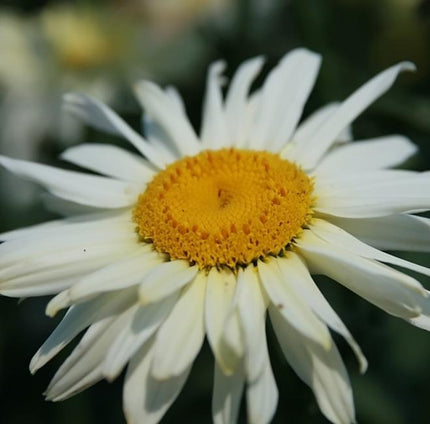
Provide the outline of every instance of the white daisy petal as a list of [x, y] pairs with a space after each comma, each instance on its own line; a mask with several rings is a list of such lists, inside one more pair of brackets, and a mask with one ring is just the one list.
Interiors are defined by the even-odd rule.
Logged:
[[312, 52], [303, 49], [297, 51], [297, 56], [285, 57], [281, 62], [285, 62], [285, 66], [291, 66], [290, 75], [288, 79], [289, 86], [285, 86], [283, 93], [285, 97], [282, 102], [284, 118], [280, 121], [282, 124], [274, 135], [273, 141], [270, 145], [270, 150], [278, 152], [290, 139], [296, 128], [303, 111], [305, 104], [312, 89], [318, 74], [321, 62], [321, 56]]
[[93, 272], [87, 272], [86, 276], [78, 280], [66, 291], [61, 293], [50, 301], [47, 307], [47, 315], [55, 315], [59, 309], [63, 309], [73, 304], [87, 300], [104, 292], [114, 291], [127, 288], [139, 284], [143, 279], [147, 273], [151, 271], [154, 267], [163, 261], [156, 253], [152, 252], [145, 246], [137, 248], [124, 258], [107, 264]]
[[266, 263], [260, 261], [258, 264], [258, 269], [261, 281], [266, 292], [271, 301], [279, 310], [282, 316], [302, 334], [325, 348], [329, 348], [331, 341], [330, 335], [326, 327], [314, 314], [307, 304], [300, 299], [292, 288], [290, 282], [281, 275], [278, 265], [273, 259], [268, 259]]
[[347, 424], [355, 422], [355, 415], [352, 391], [347, 373], [341, 358], [333, 341], [329, 350], [324, 349], [305, 338], [285, 320], [275, 306], [271, 305], [269, 309], [270, 316], [278, 341], [287, 360], [297, 374], [313, 391], [319, 406], [324, 415], [332, 422], [338, 424]]
[[225, 375], [217, 362], [215, 362], [213, 395], [212, 402], [212, 406], [213, 424], [228, 424], [236, 422], [239, 412], [240, 403], [245, 381], [245, 376], [241, 367], [237, 367], [234, 373], [230, 375]]
[[[282, 158], [296, 162], [298, 161], [297, 157], [300, 153], [298, 146], [299, 144], [304, 143], [310, 138], [314, 136], [322, 125], [328, 118], [330, 115], [335, 114], [340, 105], [337, 101], [326, 105], [318, 109], [299, 124], [291, 139], [291, 142], [286, 144], [280, 154]], [[351, 123], [344, 128], [336, 138], [335, 144], [344, 144], [352, 141], [353, 137]]]
[[150, 164], [141, 157], [113, 145], [101, 144], [82, 144], [77, 146], [66, 149], [60, 156], [62, 159], [80, 166], [105, 175], [127, 181], [131, 181], [139, 184], [144, 188], [144, 184], [152, 179], [155, 173]]
[[102, 378], [102, 362], [111, 343], [124, 325], [130, 320], [133, 310], [129, 309], [119, 316], [107, 318], [91, 326], [87, 331], [81, 341], [59, 369], [52, 380], [46, 392], [46, 399], [56, 401], [63, 400], [83, 390], [98, 381]]
[[405, 136], [394, 135], [359, 141], [341, 146], [328, 153], [316, 168], [314, 172], [317, 176], [324, 175], [339, 175], [339, 178], [346, 173], [366, 171], [370, 170], [394, 167], [402, 163], [417, 151], [417, 147], [409, 140]]
[[248, 423], [252, 424], [266, 424], [270, 423], [276, 410], [278, 399], [278, 391], [270, 363], [265, 336], [264, 334], [264, 338], [259, 341], [264, 347], [264, 366], [262, 372], [257, 379], [248, 383], [246, 395], [247, 401]]
[[96, 213], [102, 211], [102, 209], [97, 208], [90, 206], [81, 204], [68, 200], [61, 198], [47, 192], [41, 193], [42, 202], [47, 211], [49, 211], [64, 217], [71, 217], [80, 215], [84, 215]]
[[241, 325], [243, 329], [247, 355], [245, 359], [245, 364], [248, 381], [253, 381], [257, 379], [264, 370], [266, 363], [266, 359], [265, 344], [261, 342], [265, 339], [265, 332], [266, 302], [265, 295], [261, 289], [257, 271], [258, 270], [251, 265], [246, 268], [239, 271], [238, 280], [238, 287], [241, 286], [238, 302], [238, 308], [240, 317]]
[[[304, 142], [315, 134], [320, 126], [324, 123], [326, 119], [338, 109], [340, 103], [330, 103], [318, 109], [309, 116], [302, 122], [299, 124], [292, 137], [292, 141], [297, 144]], [[284, 156], [282, 151], [280, 156]]]
[[278, 392], [271, 367], [267, 349], [265, 325], [266, 311], [266, 297], [261, 289], [258, 277], [257, 270], [254, 266], [250, 266], [239, 271], [238, 282], [238, 307], [241, 320], [241, 325], [244, 331], [244, 335], [246, 350], [245, 362], [246, 376], [248, 383], [246, 396], [247, 400], [248, 422], [253, 423], [269, 423], [275, 413], [278, 399]]
[[180, 112], [185, 114], [186, 116], [186, 110], [184, 101], [180, 93], [175, 86], [170, 86], [166, 87], [165, 91], [171, 100], [173, 105], [175, 105], [176, 109]]
[[[5, 296], [14, 297], [44, 296], [58, 293], [67, 289], [86, 275], [106, 265], [112, 260], [117, 259], [118, 254], [110, 255], [105, 249], [102, 252], [98, 251], [98, 258], [88, 258], [84, 261], [79, 260], [69, 261], [65, 263], [59, 262], [50, 265], [44, 266], [42, 270], [31, 272], [28, 269], [32, 267], [27, 268], [27, 273], [19, 276], [6, 278], [6, 277], [0, 278], [0, 293]], [[11, 275], [17, 273], [16, 271], [11, 271]], [[58, 260], [62, 258], [55, 257]]]
[[225, 106], [225, 114], [229, 135], [229, 145], [234, 146], [240, 146], [246, 141], [248, 120], [247, 116], [249, 104], [248, 97], [250, 87], [252, 83], [261, 70], [264, 62], [264, 58], [260, 56], [245, 61], [238, 69], [233, 77], [226, 97]]
[[181, 260], [176, 260], [162, 263], [150, 270], [141, 283], [139, 289], [139, 297], [141, 304], [145, 305], [154, 302], [156, 302], [173, 293], [178, 291], [195, 277], [198, 271], [198, 266], [191, 266], [187, 261]]
[[103, 131], [126, 138], [136, 149], [151, 161], [155, 165], [159, 168], [163, 168], [166, 163], [161, 152], [154, 146], [149, 144], [146, 140], [128, 125], [114, 112], [110, 108], [93, 98], [82, 94], [73, 93], [69, 93], [64, 96], [64, 109], [83, 119], [87, 123]]
[[226, 118], [223, 103], [221, 87], [223, 80], [222, 74], [226, 65], [224, 61], [218, 61], [211, 65], [208, 72], [206, 93], [204, 101], [202, 122], [201, 135], [200, 137], [205, 148], [214, 149], [220, 148], [225, 146], [230, 143], [227, 134]]
[[155, 266], [161, 263], [163, 259], [158, 253], [152, 251], [150, 246], [138, 246], [134, 251], [125, 258], [110, 264], [81, 280], [69, 290], [70, 301], [74, 303], [83, 300], [81, 299], [108, 291], [126, 288], [133, 285], [139, 284], [147, 273]]
[[37, 183], [43, 186], [53, 194], [59, 197], [86, 205], [105, 208], [117, 208], [129, 206], [135, 203], [138, 193], [138, 188], [133, 184], [120, 181], [104, 177], [90, 175], [72, 171], [68, 171], [41, 164], [20, 160], [0, 156], [0, 165], [21, 177]]
[[[10, 231], [0, 234], [0, 241], [7, 241], [25, 237], [29, 240], [35, 238], [39, 238], [54, 234], [57, 232], [61, 232], [61, 233], [70, 231], [75, 233], [81, 231], [84, 233], [88, 230], [95, 227], [99, 228], [101, 225], [105, 229], [112, 224], [115, 225], [116, 222], [126, 222], [130, 223], [130, 215], [126, 213], [114, 211], [106, 211], [102, 212], [85, 215], [81, 215], [77, 217], [70, 217], [66, 219], [60, 219], [30, 226]], [[90, 224], [85, 227], [81, 227], [80, 225], [85, 223]]]
[[304, 142], [299, 144], [296, 158], [305, 169], [312, 169], [323, 156], [344, 128], [349, 124], [372, 103], [389, 89], [394, 82], [400, 72], [408, 70], [415, 70], [415, 66], [409, 62], [402, 62], [382, 72], [361, 87], [342, 103], [335, 113], [331, 114], [315, 134]]
[[[97, 359], [91, 358], [90, 368], [87, 366], [88, 362], [84, 361], [80, 369], [73, 372], [73, 364], [71, 365], [72, 373], [64, 375], [63, 370], [61, 377], [58, 373], [60, 370], [65, 369], [65, 364], [70, 361], [71, 355], [78, 356], [76, 348], [75, 349], [54, 377], [44, 394], [47, 400], [52, 401], [59, 401], [64, 400], [82, 391], [100, 381], [102, 377], [100, 370], [94, 363], [101, 359], [100, 351], [98, 349], [95, 353]], [[84, 351], [91, 351], [92, 344], [97, 346], [97, 342], [112, 324], [116, 318], [108, 318], [90, 327], [85, 334], [78, 346]], [[84, 360], [86, 359], [83, 353]]]
[[329, 221], [342, 228], [361, 240], [379, 249], [390, 250], [401, 250], [430, 252], [430, 219], [412, 215], [403, 214], [377, 218], [354, 219], [337, 217], [330, 217]]
[[249, 96], [244, 114], [241, 119], [243, 120], [243, 136], [235, 141], [235, 147], [244, 149], [245, 148], [250, 148], [250, 135], [253, 131], [253, 127], [257, 114], [259, 105], [261, 101], [261, 94], [260, 90], [257, 90]]
[[8, 231], [0, 234], [0, 241], [8, 241], [16, 239], [22, 237], [28, 237], [37, 236], [45, 232], [54, 231], [61, 228], [64, 224], [63, 219], [57, 219], [59, 220], [50, 221], [39, 224], [37, 224], [26, 227]]
[[[223, 336], [227, 319], [231, 316], [232, 312], [231, 306], [233, 301], [236, 285], [236, 280], [234, 274], [230, 271], [226, 269], [219, 270], [212, 268], [208, 276], [205, 307], [205, 322], [208, 339], [217, 362], [225, 374], [231, 374], [237, 365], [239, 360], [238, 356], [225, 341]], [[237, 323], [236, 318], [230, 322], [233, 326]]]
[[174, 306], [178, 298], [176, 293], [159, 302], [148, 305], [144, 307], [136, 305], [132, 316], [127, 325], [124, 326], [112, 342], [103, 363], [102, 373], [110, 381], [114, 380], [120, 373], [130, 359], [145, 342], [152, 336], [169, 314]]
[[240, 320], [239, 315], [237, 308], [232, 306], [231, 310], [226, 319], [224, 324], [224, 328], [222, 332], [222, 337], [221, 344], [229, 348], [225, 350], [231, 350], [230, 356], [234, 357], [235, 362], [238, 358], [242, 358], [244, 354], [244, 347], [242, 329], [240, 324]]
[[33, 374], [43, 366], [62, 350], [65, 346], [83, 330], [93, 324], [107, 318], [117, 316], [125, 310], [132, 306], [135, 301], [136, 293], [134, 290], [124, 290], [119, 292], [102, 295], [97, 298], [75, 306], [71, 307], [62, 320], [56, 328], [32, 358], [30, 365], [30, 371]]
[[184, 113], [178, 110], [177, 103], [170, 98], [162, 89], [155, 84], [144, 80], [142, 80], [135, 84], [135, 92], [139, 101], [149, 115], [164, 128], [166, 132], [175, 143], [179, 151], [184, 155], [193, 155], [199, 152], [201, 147], [196, 135], [190, 123]]
[[[350, 194], [349, 196], [346, 191], [338, 196], [318, 196], [318, 206], [314, 209], [320, 213], [337, 217], [354, 218], [374, 218], [401, 213], [417, 213], [426, 211], [430, 209], [430, 196], [428, 193], [421, 196], [419, 195], [403, 196], [395, 197], [393, 193], [378, 196], [378, 195], [371, 196]], [[406, 192], [406, 184], [399, 188]]]
[[328, 179], [321, 178], [316, 180], [315, 190], [317, 198], [315, 210], [321, 213], [350, 218], [367, 218], [402, 213], [424, 211], [430, 209], [430, 174], [426, 173], [417, 174], [405, 171], [390, 171], [375, 171], [363, 174], [352, 174], [342, 178]]
[[182, 156], [177, 147], [176, 144], [166, 132], [163, 126], [153, 119], [148, 113], [144, 113], [143, 118], [143, 130], [146, 137], [151, 145], [156, 145], [158, 149], [162, 150], [167, 164], [173, 162]]
[[127, 372], [124, 385], [123, 396], [124, 413], [128, 423], [139, 424], [157, 424], [178, 395], [186, 381], [190, 368], [178, 377], [167, 380], [159, 381], [150, 376], [150, 371], [153, 353], [152, 350], [152, 345], [149, 341], [133, 358], [130, 363]]
[[362, 242], [342, 229], [326, 221], [319, 219], [315, 219], [311, 228], [312, 232], [329, 243], [338, 247], [338, 248], [342, 248], [360, 256], [395, 265], [429, 276], [430, 276], [430, 269], [426, 267], [401, 259], [376, 249]]
[[224, 345], [229, 348], [236, 358], [241, 358], [244, 356], [245, 348], [244, 344], [243, 327], [241, 323], [240, 315], [238, 307], [239, 299], [241, 296], [241, 292], [244, 285], [242, 284], [236, 284], [235, 291], [231, 302], [229, 306], [230, 310], [224, 322], [224, 327], [222, 331], [222, 336], [221, 345]]
[[419, 173], [415, 171], [391, 169], [378, 169], [366, 171], [357, 171], [341, 175], [321, 175], [315, 176], [315, 190], [320, 197], [344, 195], [347, 191], [353, 194], [365, 194], [372, 195], [379, 194], [383, 190], [390, 190], [392, 193], [394, 185], [403, 185], [417, 183], [422, 184], [417, 186], [413, 186], [412, 194], [422, 194], [423, 186], [428, 182], [430, 174], [426, 173]]
[[426, 290], [426, 298], [421, 298], [420, 306], [421, 312], [419, 316], [406, 320], [413, 325], [417, 327], [425, 330], [430, 332], [430, 291]]
[[421, 298], [427, 296], [426, 292], [419, 282], [407, 275], [369, 259], [360, 257], [326, 242], [314, 235], [309, 231], [305, 231], [305, 233], [297, 243], [300, 252], [315, 272], [323, 274], [342, 284], [375, 305], [389, 313], [406, 319], [415, 317], [419, 315]]
[[8, 278], [25, 274], [29, 271], [35, 271], [47, 266], [51, 266], [57, 263], [62, 264], [78, 259], [85, 261], [87, 257], [96, 258], [100, 253], [117, 252], [121, 256], [122, 249], [127, 246], [124, 253], [128, 254], [136, 249], [136, 236], [129, 230], [133, 227], [127, 223], [111, 221], [112, 227], [107, 231], [105, 225], [94, 226], [82, 225], [76, 225], [76, 232], [68, 231], [44, 233], [41, 239], [26, 237], [18, 238], [7, 242], [0, 245], [0, 267], [0, 277]]
[[137, 249], [134, 238], [128, 232], [116, 233], [112, 228], [112, 233], [102, 234], [90, 231], [86, 233], [67, 234], [67, 232], [48, 235], [44, 235], [44, 239], [34, 239], [20, 238], [0, 245], [0, 251], [2, 255], [0, 261], [0, 290], [4, 295], [15, 296], [39, 295], [56, 293], [76, 282], [85, 275], [105, 266], [112, 261], [122, 259]]
[[271, 72], [263, 85], [259, 107], [253, 129], [250, 133], [250, 146], [258, 150], [264, 148], [277, 152], [290, 138], [300, 118], [305, 103], [315, 81], [319, 68], [321, 60], [320, 56], [305, 49], [296, 49], [284, 56], [279, 65]]
[[[150, 143], [158, 145], [158, 148], [163, 149], [166, 159], [170, 163], [182, 157], [181, 152], [178, 148], [177, 144], [168, 133], [163, 125], [147, 113], [143, 113], [143, 125], [144, 133]], [[171, 101], [172, 107], [176, 107], [177, 113], [184, 115], [184, 119], [186, 119], [186, 113], [184, 104], [179, 93], [175, 88], [170, 86], [165, 89], [165, 92]]]
[[337, 144], [344, 144], [352, 141], [353, 139], [352, 125], [350, 124], [344, 128], [336, 138], [335, 142], [335, 146]]
[[293, 252], [289, 252], [287, 258], [279, 258], [277, 261], [284, 278], [289, 280], [291, 285], [301, 298], [306, 300], [309, 305], [318, 316], [322, 320], [332, 329], [344, 337], [354, 352], [360, 365], [360, 370], [363, 374], [367, 368], [367, 361], [358, 345], [346, 327], [327, 301], [313, 280], [306, 266], [298, 255]]
[[192, 363], [202, 346], [205, 334], [204, 321], [204, 301], [206, 286], [206, 277], [204, 273], [200, 272], [195, 279], [186, 289], [182, 294], [169, 316], [158, 331], [155, 339], [153, 363], [151, 372], [154, 378], [162, 380], [178, 376], [184, 372]]

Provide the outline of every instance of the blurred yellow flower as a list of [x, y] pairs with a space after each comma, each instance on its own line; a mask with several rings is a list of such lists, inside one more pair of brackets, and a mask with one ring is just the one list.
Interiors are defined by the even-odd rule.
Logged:
[[96, 9], [87, 7], [78, 8], [67, 5], [62, 5], [51, 9], [45, 9], [41, 16], [42, 30], [48, 42], [54, 50], [55, 55], [61, 64], [67, 68], [83, 69], [111, 64], [120, 55], [126, 50], [126, 40], [122, 35], [122, 26], [118, 19], [113, 31], [112, 20], [109, 16], [101, 15]]

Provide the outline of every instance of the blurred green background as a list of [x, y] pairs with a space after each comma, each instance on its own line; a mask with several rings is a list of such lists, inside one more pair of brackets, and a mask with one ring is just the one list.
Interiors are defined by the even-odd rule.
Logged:
[[[401, 132], [420, 146], [420, 153], [408, 165], [421, 171], [430, 166], [430, 0], [273, 0], [203, 1], [143, 0], [91, 1], [3, 0], [0, 4], [0, 154], [58, 164], [57, 156], [65, 147], [84, 141], [104, 141], [120, 143], [117, 139], [97, 133], [62, 115], [60, 105], [62, 93], [72, 90], [90, 93], [109, 103], [137, 129], [140, 121], [140, 112], [129, 87], [139, 77], [150, 78], [161, 84], [175, 84], [184, 96], [191, 119], [198, 129], [206, 69], [211, 61], [221, 58], [227, 59], [229, 75], [243, 59], [263, 53], [272, 66], [286, 51], [302, 45], [323, 54], [322, 69], [305, 114], [330, 101], [341, 100], [376, 73], [396, 62], [407, 59], [416, 62], [418, 73], [401, 76], [393, 89], [356, 120], [353, 130], [356, 140]], [[319, 279], [325, 294], [361, 345], [370, 365], [366, 376], [360, 376], [353, 356], [343, 341], [336, 339], [351, 376], [359, 423], [401, 424], [430, 422], [427, 405], [430, 392], [430, 335], [378, 310], [331, 281]], [[28, 364], [33, 354], [58, 322], [43, 315], [47, 298], [25, 300], [20, 303], [13, 299], [0, 298], [0, 422], [7, 424], [124, 423], [121, 405], [122, 377], [112, 384], [103, 382], [65, 402], [53, 404], [43, 401], [42, 392], [69, 349], [33, 377], [28, 373]], [[309, 389], [300, 382], [285, 362], [269, 329], [273, 365], [280, 392], [279, 407], [273, 423], [325, 423]], [[205, 345], [182, 394], [164, 418], [165, 423], [209, 423], [213, 364], [209, 348]], [[0, 170], [0, 232], [56, 217], [45, 210], [37, 187], [19, 181]], [[403, 253], [404, 257], [429, 266], [429, 255]], [[430, 288], [430, 282], [420, 276], [420, 280]], [[245, 411], [242, 407], [241, 422], [245, 422]]]

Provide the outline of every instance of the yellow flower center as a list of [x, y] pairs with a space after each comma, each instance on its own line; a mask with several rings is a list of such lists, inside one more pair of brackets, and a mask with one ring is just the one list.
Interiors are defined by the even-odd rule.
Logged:
[[269, 255], [278, 255], [284, 250], [309, 222], [311, 214], [313, 182], [298, 166], [271, 153], [232, 149], [224, 149], [217, 151], [205, 151], [193, 157], [186, 157], [172, 164], [156, 175], [139, 198], [133, 213], [139, 235], [147, 242], [152, 242], [157, 251], [168, 254], [171, 259], [185, 259], [203, 268], [226, 265], [232, 268], [248, 264], [257, 259]]

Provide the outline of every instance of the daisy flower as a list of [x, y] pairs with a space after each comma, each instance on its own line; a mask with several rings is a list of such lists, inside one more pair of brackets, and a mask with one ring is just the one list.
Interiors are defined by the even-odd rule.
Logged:
[[215, 357], [212, 410], [214, 423], [235, 423], [244, 389], [249, 423], [269, 423], [277, 407], [278, 393], [266, 344], [266, 314], [270, 321], [285, 357], [298, 376], [312, 389], [322, 413], [333, 423], [350, 423], [356, 421], [349, 377], [329, 330], [342, 334], [353, 350], [363, 373], [368, 366], [359, 346], [314, 282], [312, 274], [324, 274], [388, 313], [425, 329], [430, 329], [429, 292], [414, 278], [398, 270], [397, 266], [429, 276], [429, 269], [386, 253], [382, 249], [429, 251], [430, 220], [412, 214], [430, 209], [430, 179], [428, 173], [392, 169], [416, 152], [415, 146], [404, 136], [394, 135], [351, 142], [350, 124], [364, 109], [389, 89], [400, 72], [415, 67], [406, 61], [381, 72], [340, 104], [330, 104], [300, 123], [303, 108], [319, 71], [320, 55], [300, 48], [285, 55], [257, 90], [250, 89], [264, 62], [260, 56], [244, 62], [234, 75], [224, 99], [222, 91], [224, 62], [215, 62], [209, 69], [199, 137], [189, 122], [180, 95], [172, 88], [163, 89], [149, 81], [138, 81], [134, 90], [144, 109], [144, 138], [107, 107], [94, 99], [80, 94], [65, 95], [65, 107], [95, 128], [124, 137], [141, 155], [107, 144], [85, 144], [65, 150], [62, 159], [101, 175], [71, 171], [0, 156], [0, 164], [14, 173], [43, 185], [49, 192], [49, 204], [67, 218], [1, 234], [0, 291], [5, 296], [22, 297], [56, 294], [46, 307], [49, 317], [68, 307], [63, 320], [31, 360], [30, 369], [33, 374], [84, 330], [82, 338], [53, 378], [45, 394], [48, 400], [61, 401], [105, 378], [112, 381], [127, 367], [123, 393], [124, 412], [128, 423], [158, 423], [180, 392], [206, 336]]

